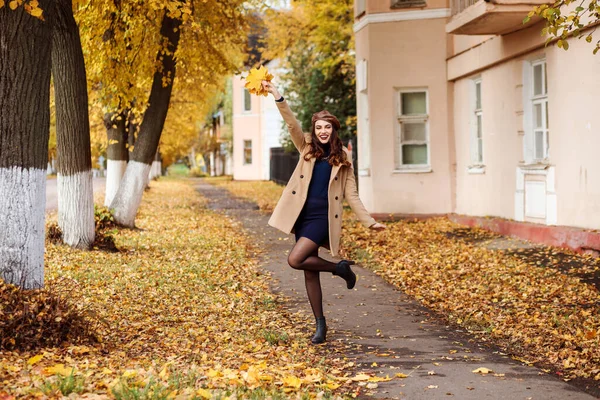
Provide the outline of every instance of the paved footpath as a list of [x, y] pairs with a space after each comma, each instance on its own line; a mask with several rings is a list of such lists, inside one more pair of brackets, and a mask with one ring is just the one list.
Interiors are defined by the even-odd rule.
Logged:
[[[469, 335], [447, 327], [428, 310], [370, 271], [357, 267], [356, 271], [360, 278], [354, 290], [347, 290], [342, 279], [322, 274], [325, 312], [329, 328], [328, 341], [343, 341], [356, 349], [350, 354], [360, 371], [392, 376], [401, 373], [409, 376], [403, 379], [396, 378], [388, 382], [380, 382], [369, 398], [418, 400], [451, 399], [478, 399], [588, 400], [597, 398], [567, 383], [547, 374], [536, 368], [523, 365], [507, 356], [479, 345]], [[226, 190], [198, 180], [197, 190], [209, 200], [208, 207], [222, 212], [239, 221], [263, 248], [262, 265], [273, 277], [272, 290], [289, 298], [289, 308], [311, 312], [304, 289], [302, 273], [289, 268], [286, 261], [288, 253], [294, 242], [293, 236], [284, 234], [268, 226], [268, 215], [259, 212], [256, 205], [232, 197]], [[482, 367], [494, 371], [486, 376], [471, 371]], [[307, 331], [307, 341], [313, 331], [312, 322]], [[323, 250], [321, 256], [329, 256]]]

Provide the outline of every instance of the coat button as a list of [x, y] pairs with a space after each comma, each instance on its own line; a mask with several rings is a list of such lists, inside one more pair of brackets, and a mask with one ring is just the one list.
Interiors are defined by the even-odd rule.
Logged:
[[338, 218], [338, 215], [336, 213], [335, 218]]
[[338, 196], [335, 196], [335, 200], [338, 200]]
[[292, 191], [292, 194], [296, 194], [296, 191]]
[[300, 175], [301, 180], [304, 176], [305, 175]]

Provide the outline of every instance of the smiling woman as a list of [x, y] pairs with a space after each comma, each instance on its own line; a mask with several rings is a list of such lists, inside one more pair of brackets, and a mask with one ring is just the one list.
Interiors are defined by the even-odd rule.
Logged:
[[292, 141], [300, 154], [299, 162], [282, 195], [269, 221], [270, 225], [286, 233], [295, 232], [296, 243], [289, 254], [287, 263], [294, 269], [304, 271], [305, 285], [317, 326], [315, 334], [311, 341], [315, 344], [325, 342], [327, 327], [323, 311], [320, 272], [329, 272], [344, 279], [348, 289], [354, 289], [357, 278], [350, 266], [355, 263], [344, 259], [335, 264], [320, 257], [318, 251], [321, 246], [328, 248], [334, 257], [338, 253], [342, 222], [342, 204], [344, 197], [364, 225], [376, 230], [385, 229], [384, 225], [377, 223], [368, 213], [358, 196], [351, 158], [338, 135], [340, 121], [326, 110], [313, 114], [311, 122], [311, 132], [304, 134], [300, 125], [283, 97], [270, 81], [262, 81], [263, 88], [274, 96], [280, 112], [288, 127]]

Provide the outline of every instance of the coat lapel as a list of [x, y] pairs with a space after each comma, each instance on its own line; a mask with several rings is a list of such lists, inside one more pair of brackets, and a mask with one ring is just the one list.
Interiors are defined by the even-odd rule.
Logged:
[[331, 174], [330, 176], [329, 185], [331, 185], [331, 183], [337, 175], [341, 167], [341, 164], [337, 165], [334, 165], [332, 168]]

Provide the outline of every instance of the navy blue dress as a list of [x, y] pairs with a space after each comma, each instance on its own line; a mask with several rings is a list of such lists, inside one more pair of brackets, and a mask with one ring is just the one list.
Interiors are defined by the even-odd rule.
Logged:
[[[320, 245], [329, 244], [328, 214], [328, 193], [329, 183], [332, 167], [326, 158], [322, 159], [316, 160], [308, 190], [307, 198], [303, 208], [294, 226], [296, 241], [301, 237], [305, 237]], [[328, 146], [326, 149], [326, 155], [330, 154]]]

